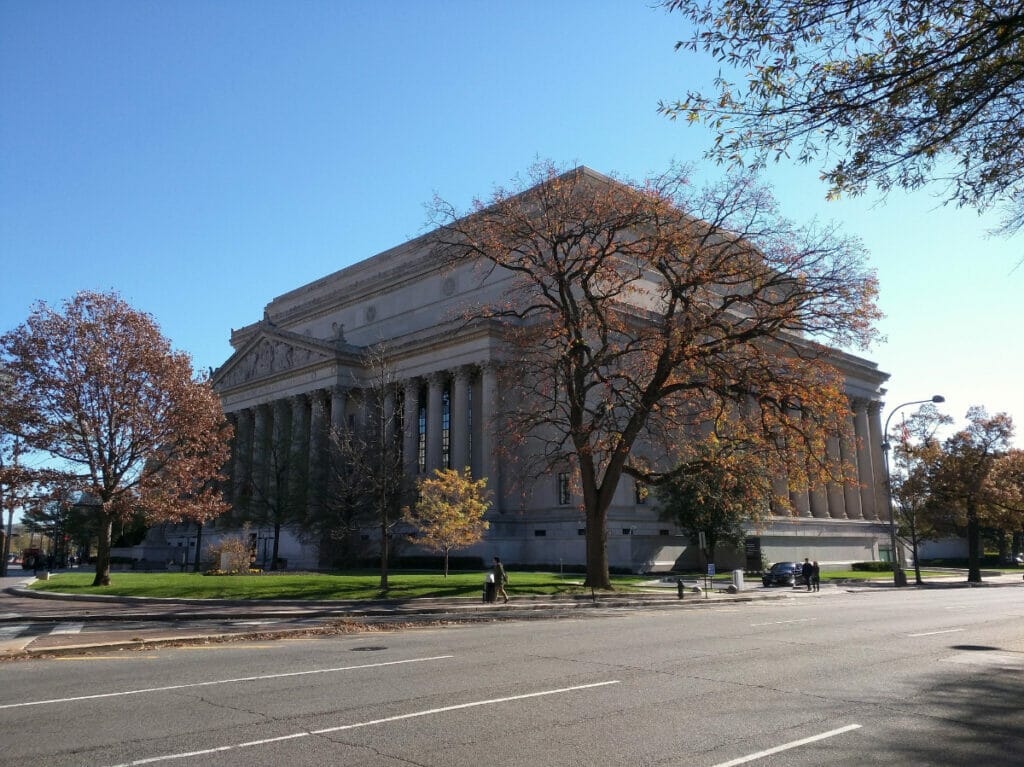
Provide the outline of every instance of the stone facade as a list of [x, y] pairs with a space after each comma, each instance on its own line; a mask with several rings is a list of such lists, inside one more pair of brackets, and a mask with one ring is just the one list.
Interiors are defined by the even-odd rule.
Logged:
[[[388, 389], [386, 406], [398, 414], [394, 439], [401, 441], [406, 472], [415, 477], [439, 468], [469, 466], [475, 476], [486, 476], [492, 493], [491, 528], [485, 541], [467, 553], [500, 557], [511, 563], [544, 565], [579, 564], [585, 561], [582, 516], [561, 475], [534, 478], [526, 485], [498, 455], [499, 432], [493, 421], [502, 348], [494, 327], [460, 320], [467, 306], [501, 295], [507, 285], [495, 272], [479, 273], [470, 266], [445, 269], [432, 256], [428, 239], [423, 236], [272, 299], [260, 321], [231, 332], [234, 353], [212, 378], [236, 434], [228, 495], [237, 501], [246, 485], [276, 492], [268, 465], [270, 450], [289, 451], [290, 483], [322, 482], [328, 429], [360, 429], [364, 423], [370, 374], [362, 364], [364, 348], [385, 342], [396, 385]], [[846, 377], [853, 440], [833, 439], [828, 450], [856, 466], [861, 488], [834, 487], [790, 494], [796, 515], [777, 518], [751, 533], [760, 538], [762, 555], [771, 560], [810, 557], [823, 562], [876, 559], [888, 542], [887, 510], [881, 449], [881, 386], [888, 377], [867, 360], [837, 352], [833, 360]], [[696, 549], [659, 517], [651, 505], [638, 498], [632, 480], [624, 478], [608, 515], [610, 564], [631, 571], [697, 565]]]

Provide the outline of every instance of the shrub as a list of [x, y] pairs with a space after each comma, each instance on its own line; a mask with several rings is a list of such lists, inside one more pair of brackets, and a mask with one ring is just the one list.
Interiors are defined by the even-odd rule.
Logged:
[[[213, 573], [246, 573], [250, 572], [251, 552], [249, 545], [247, 529], [243, 528], [239, 534], [221, 538], [218, 542], [209, 544], [206, 550], [207, 557], [213, 561], [214, 567]], [[222, 562], [222, 555], [227, 555], [227, 562]]]
[[890, 572], [894, 569], [892, 563], [879, 561], [871, 561], [867, 562], [852, 562], [851, 569], [856, 571], [879, 572]]

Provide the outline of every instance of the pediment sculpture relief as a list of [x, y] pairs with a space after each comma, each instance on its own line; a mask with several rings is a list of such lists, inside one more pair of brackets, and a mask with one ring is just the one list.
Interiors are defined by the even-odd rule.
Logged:
[[312, 362], [322, 359], [326, 356], [306, 348], [294, 346], [283, 341], [270, 338], [263, 338], [224, 376], [221, 383], [228, 386], [240, 384], [276, 373], [303, 367]]

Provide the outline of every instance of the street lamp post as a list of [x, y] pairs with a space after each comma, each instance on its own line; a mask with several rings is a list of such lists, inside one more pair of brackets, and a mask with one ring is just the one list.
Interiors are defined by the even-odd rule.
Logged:
[[918, 404], [941, 403], [946, 399], [941, 395], [934, 395], [929, 399], [906, 402], [893, 408], [885, 422], [881, 447], [883, 452], [886, 477], [886, 486], [888, 506], [894, 585], [900, 587], [907, 585], [906, 575], [900, 566], [897, 545], [897, 540], [889, 456], [891, 447], [888, 438], [890, 421], [895, 413], [905, 407]]

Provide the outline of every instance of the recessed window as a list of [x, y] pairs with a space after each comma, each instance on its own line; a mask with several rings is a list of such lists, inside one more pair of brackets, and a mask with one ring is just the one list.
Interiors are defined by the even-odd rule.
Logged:
[[535, 537], [545, 537], [546, 535], [546, 530], [544, 529], [535, 529], [534, 532]]
[[567, 472], [562, 472], [557, 475], [557, 489], [558, 505], [569, 505], [571, 499], [569, 483], [569, 476]]
[[578, 531], [578, 535], [583, 536], [587, 533], [585, 528], [579, 528]]
[[660, 529], [659, 531], [659, 535], [662, 536], [669, 536], [671, 532], [667, 529]]
[[622, 534], [625, 535], [631, 535], [632, 533], [632, 529], [630, 528], [623, 528], [622, 530]]
[[649, 490], [645, 483], [638, 481], [634, 483], [635, 501], [636, 505], [646, 505], [649, 494]]

